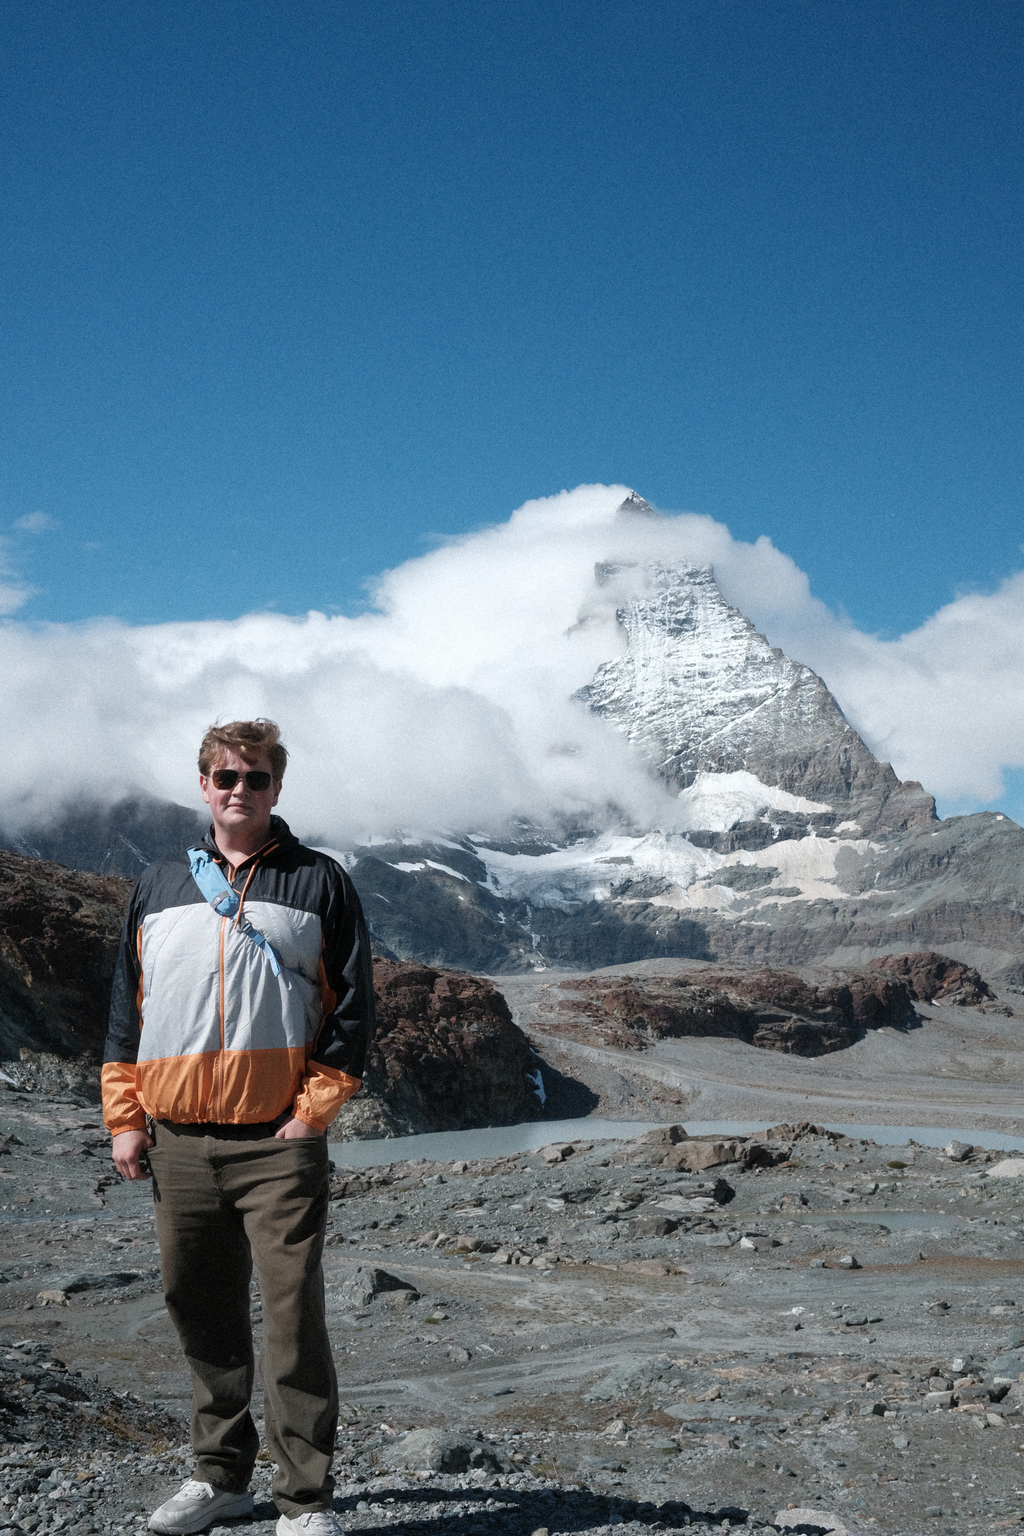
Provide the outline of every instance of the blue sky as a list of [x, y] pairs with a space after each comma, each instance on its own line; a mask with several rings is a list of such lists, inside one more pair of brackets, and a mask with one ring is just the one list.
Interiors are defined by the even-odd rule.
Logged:
[[[128, 621], [232, 617], [255, 609], [353, 611], [370, 576], [430, 547], [434, 539], [504, 519], [520, 502], [584, 482], [626, 482], [662, 507], [708, 512], [743, 540], [766, 534], [809, 573], [813, 592], [868, 631], [898, 636], [966, 587], [988, 588], [1021, 565], [1021, 91], [1024, 15], [1016, 3], [802, 3], [732, 0], [548, 3], [173, 3], [151, 6], [96, 0], [42, 6], [10, 0], [2, 24], [0, 525], [13, 571], [36, 590], [19, 617], [59, 621], [114, 614]], [[53, 526], [16, 525], [42, 512]]]
[[[114, 617], [128, 625], [234, 619], [252, 612], [358, 614], [374, 577], [457, 536], [504, 522], [521, 503], [581, 484], [630, 484], [663, 509], [709, 514], [743, 542], [766, 535], [808, 575], [812, 592], [862, 635], [848, 650], [798, 603], [788, 633], [831, 682], [878, 752], [946, 790], [944, 811], [989, 804], [1024, 813], [1024, 696], [1002, 707], [1024, 673], [1021, 426], [1024, 11], [1009, 0], [848, 3], [826, 0], [583, 0], [573, 5], [388, 0], [388, 4], [69, 1], [54, 8], [10, 0], [0, 22], [0, 600], [15, 649], [51, 624]], [[956, 598], [939, 631], [919, 627]]]

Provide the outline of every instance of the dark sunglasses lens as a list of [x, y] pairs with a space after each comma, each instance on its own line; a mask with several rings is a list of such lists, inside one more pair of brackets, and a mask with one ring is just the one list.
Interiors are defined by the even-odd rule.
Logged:
[[[272, 780], [271, 774], [263, 770], [250, 770], [245, 773], [245, 781], [250, 790], [254, 792], [264, 792], [270, 787]], [[214, 786], [218, 789], [224, 791], [234, 788], [240, 776], [238, 770], [220, 769], [215, 769], [211, 776]]]

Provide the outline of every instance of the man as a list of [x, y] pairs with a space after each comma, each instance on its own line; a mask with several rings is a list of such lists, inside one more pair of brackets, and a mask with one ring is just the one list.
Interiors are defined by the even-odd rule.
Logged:
[[321, 1260], [328, 1201], [327, 1126], [359, 1086], [374, 1018], [370, 949], [359, 901], [344, 871], [330, 858], [301, 845], [274, 811], [288, 758], [276, 724], [262, 719], [212, 727], [199, 753], [200, 787], [214, 823], [201, 846], [148, 866], [133, 895], [121, 941], [103, 1075], [104, 1119], [113, 1136], [113, 1162], [129, 1180], [152, 1177], [166, 1301], [191, 1371], [194, 1477], [150, 1517], [152, 1531], [188, 1534], [253, 1510], [248, 1487], [260, 1441], [249, 1409], [254, 1372], [249, 1290], [253, 1259], [258, 1270], [264, 1326], [261, 1360], [266, 1438], [277, 1468], [272, 1490], [279, 1509], [278, 1536], [337, 1536], [342, 1527], [331, 1509], [338, 1391], [326, 1328]]

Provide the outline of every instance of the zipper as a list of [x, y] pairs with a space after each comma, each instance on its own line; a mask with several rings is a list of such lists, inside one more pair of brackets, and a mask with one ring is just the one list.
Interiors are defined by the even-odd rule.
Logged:
[[[229, 919], [221, 917], [219, 939], [219, 971], [218, 984], [219, 1032], [219, 1050], [214, 1069], [211, 1097], [211, 1121], [219, 1121], [218, 1109], [224, 1092], [226, 991], [225, 980], [225, 951], [226, 935]], [[244, 899], [260, 860], [277, 846], [277, 839], [273, 839], [252, 856], [252, 867], [244, 883], [235, 922], [236, 927], [241, 918]], [[225, 858], [226, 878], [233, 887], [237, 871]]]
[[[219, 1052], [215, 1066], [212, 1099], [212, 1111], [217, 1109], [220, 1097], [223, 1093], [224, 1052], [225, 1046], [225, 936], [228, 922], [228, 918], [221, 918], [219, 938], [219, 990], [218, 995], [219, 1017]], [[220, 1117], [213, 1111], [210, 1118], [216, 1122]]]

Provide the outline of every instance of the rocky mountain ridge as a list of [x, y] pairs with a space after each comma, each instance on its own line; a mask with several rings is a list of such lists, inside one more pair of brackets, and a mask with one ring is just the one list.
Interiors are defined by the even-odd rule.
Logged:
[[[594, 712], [617, 726], [659, 775], [681, 790], [690, 790], [699, 775], [748, 773], [794, 802], [786, 807], [819, 832], [855, 824], [867, 835], [925, 824], [935, 819], [934, 800], [915, 783], [900, 784], [890, 765], [879, 763], [847, 721], [823, 682], [810, 668], [790, 660], [722, 597], [710, 566], [651, 562], [643, 569], [648, 590], [616, 611], [628, 639], [627, 651], [599, 668], [592, 683], [577, 694]], [[620, 567], [599, 567], [597, 582], [607, 581]]]

